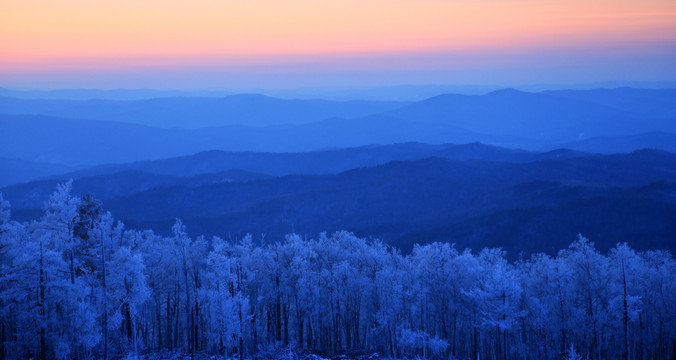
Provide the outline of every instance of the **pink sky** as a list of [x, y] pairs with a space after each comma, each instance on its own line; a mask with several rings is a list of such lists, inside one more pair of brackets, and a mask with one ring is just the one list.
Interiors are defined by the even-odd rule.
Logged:
[[360, 84], [451, 82], [478, 83], [523, 82], [540, 82], [624, 80], [676, 80], [676, 45], [676, 0], [600, 0], [590, 1], [568, 0], [341, 0], [253, 0], [249, 1], [197, 0], [106, 1], [78, 0], [9, 0], [0, 3], [0, 86], [49, 87], [205, 87], [264, 86], [281, 87]]

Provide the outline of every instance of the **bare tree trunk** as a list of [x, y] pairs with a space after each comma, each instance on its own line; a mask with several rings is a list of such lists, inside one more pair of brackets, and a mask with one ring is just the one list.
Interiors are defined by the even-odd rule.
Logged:
[[238, 350], [239, 360], [243, 360], [244, 347], [243, 332], [243, 316], [241, 295], [242, 291], [242, 282], [241, 265], [238, 261], [237, 266], [237, 283], [239, 296], [238, 303], [239, 328], [239, 346]]
[[622, 269], [623, 291], [623, 322], [624, 338], [623, 359], [628, 360], [629, 356], [629, 349], [628, 326], [628, 311], [627, 290], [626, 273], [625, 271], [624, 262], [622, 262]]
[[137, 360], [139, 359], [138, 355], [138, 351], [137, 332], [136, 325], [135, 321], [132, 320], [133, 339], [134, 349], [135, 356]]
[[289, 317], [288, 310], [288, 303], [287, 303], [282, 307], [283, 309], [283, 319], [284, 323], [283, 328], [283, 341], [285, 345], [288, 345], [289, 341], [289, 336], [288, 321]]
[[305, 347], [303, 335], [304, 331], [304, 322], [300, 316], [297, 316], [297, 322], [298, 326], [297, 333], [297, 339], [298, 345], [301, 349]]
[[[502, 342], [503, 360], [507, 360], [507, 356], [506, 337], [506, 330], [502, 329]], [[502, 293], [503, 307], [507, 306], [506, 305], [506, 295], [504, 292]], [[503, 313], [503, 321], [506, 321], [506, 313]]]
[[185, 292], [185, 326], [186, 340], [188, 347], [188, 351], [191, 355], [195, 355], [194, 354], [193, 344], [191, 340], [192, 334], [191, 333], [192, 326], [191, 321], [192, 317], [192, 313], [189, 288], [188, 275], [187, 261], [186, 256], [186, 250], [184, 246], [182, 250], [183, 254], [183, 273]]
[[107, 299], [106, 278], [105, 255], [104, 237], [101, 233], [101, 261], [102, 281], [103, 303], [103, 326], [104, 348], [104, 359], [107, 360], [108, 358], [108, 328]]
[[199, 351], [199, 303], [197, 297], [197, 290], [196, 288], [194, 307], [195, 305], [194, 314], [193, 324], [194, 326], [194, 347], [195, 351]]
[[46, 354], [47, 350], [46, 341], [46, 325], [45, 316], [46, 314], [44, 305], [45, 297], [45, 281], [44, 266], [43, 247], [43, 243], [41, 239], [40, 244], [40, 259], [39, 282], [39, 286], [38, 303], [40, 318], [40, 360], [46, 360]]
[[281, 343], [282, 339], [282, 328], [281, 321], [282, 323], [281, 304], [280, 288], [279, 290], [280, 283], [279, 274], [276, 274], [275, 280], [277, 292], [276, 296], [275, 313], [275, 325], [276, 341]]
[[174, 350], [173, 349], [173, 342], [172, 337], [173, 339], [172, 330], [172, 323], [171, 300], [171, 296], [169, 292], [167, 292], [166, 313], [167, 328], [166, 332], [167, 340], [167, 344], [170, 351]]
[[[0, 345], [0, 359], [5, 360], [7, 356], [6, 345], [6, 336], [7, 338], [6, 329], [6, 321], [4, 317], [0, 319], [1, 326]], [[0, 306], [5, 306], [1, 304], [0, 304]]]

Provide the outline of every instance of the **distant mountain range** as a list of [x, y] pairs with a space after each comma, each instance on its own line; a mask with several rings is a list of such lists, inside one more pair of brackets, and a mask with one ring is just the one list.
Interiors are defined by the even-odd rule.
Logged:
[[127, 101], [99, 100], [66, 100], [20, 99], [0, 96], [0, 113], [25, 115], [26, 114], [82, 119], [112, 121], [168, 128], [178, 128], [193, 129], [233, 125], [260, 126], [310, 123], [334, 117], [354, 118], [395, 109], [408, 103], [402, 102], [349, 101], [344, 102], [321, 100], [288, 100], [253, 94], [240, 94], [220, 98], [208, 97], [173, 97]]
[[597, 89], [581, 91], [568, 90], [548, 91], [541, 92], [542, 94], [549, 95], [556, 97], [597, 104], [627, 112], [636, 116], [647, 118], [673, 118], [676, 114], [676, 105], [673, 103], [676, 98], [676, 89], [640, 89], [625, 87], [613, 89]]
[[611, 90], [570, 91], [551, 91], [539, 93], [530, 93], [509, 89], [499, 90], [483, 96], [443, 95], [402, 107], [386, 114], [395, 118], [437, 124], [449, 124], [476, 133], [515, 137], [517, 136], [547, 143], [578, 140], [596, 136], [633, 135], [639, 133], [654, 131], [676, 132], [676, 90], [643, 90], [627, 88]]
[[0, 88], [0, 97], [8, 97], [20, 99], [62, 100], [119, 100], [123, 101], [173, 97], [223, 97], [235, 94], [229, 91], [192, 91], [170, 90], [144, 89], [111, 89], [107, 90], [95, 89], [66, 89], [44, 90], [19, 90], [4, 88]]
[[[648, 148], [676, 151], [676, 90], [618, 89], [546, 91], [537, 94], [506, 89], [479, 96], [446, 94], [414, 103], [365, 101], [343, 102], [316, 100], [285, 100], [256, 95], [238, 95], [221, 98], [197, 98], [179, 97], [132, 101], [92, 100], [86, 101], [0, 98], [0, 159], [0, 186], [101, 164], [120, 163], [184, 156], [210, 150], [273, 152], [302, 152], [380, 144], [419, 142], [434, 144], [479, 142], [507, 147], [534, 150], [570, 149], [596, 153], [616, 153]], [[55, 115], [79, 115], [85, 119], [64, 118]], [[249, 125], [205, 126], [216, 124], [244, 123]], [[92, 120], [92, 118], [111, 118], [125, 121]], [[165, 128], [171, 124], [194, 128]], [[143, 125], [138, 123], [161, 124], [166, 127]]]
[[203, 150], [214, 148], [215, 144], [204, 137], [194, 136], [189, 130], [167, 129], [118, 122], [68, 119], [37, 115], [0, 115], [0, 157], [21, 159], [33, 162], [59, 164], [74, 166], [94, 165], [103, 163], [124, 162], [146, 159], [156, 159], [193, 153]]
[[[308, 87], [289, 89], [271, 89], [261, 88], [218, 90], [171, 90], [147, 89], [111, 89], [107, 90], [93, 89], [20, 90], [0, 88], [0, 96], [27, 99], [78, 100], [138, 100], [171, 97], [223, 97], [236, 94], [251, 93], [287, 99], [320, 99], [344, 101], [358, 100], [379, 101], [419, 101], [442, 94], [451, 93], [469, 95], [481, 95], [506, 87], [498, 85], [473, 85], [469, 84], [459, 85], [429, 84], [401, 84], [385, 86], [365, 86], [361, 87], [349, 86]], [[510, 86], [522, 91], [536, 92], [550, 90], [571, 90], [611, 89], [622, 87], [628, 87], [644, 89], [676, 89], [676, 82], [670, 81], [647, 82], [643, 81], [610, 81], [604, 82], [577, 84], [531, 84]]]
[[[637, 249], [658, 248], [676, 249], [676, 154], [651, 149], [617, 155], [598, 155], [566, 150], [535, 152], [502, 148], [480, 144], [452, 145], [408, 144], [295, 154], [236, 153], [212, 151], [185, 157], [148, 162], [98, 167], [68, 174], [74, 179], [74, 193], [80, 195], [92, 191], [115, 216], [133, 228], [168, 232], [176, 217], [182, 218], [191, 233], [238, 237], [248, 233], [275, 239], [294, 230], [310, 236], [322, 231], [346, 229], [363, 236], [379, 237], [407, 252], [415, 242], [445, 241], [456, 242], [459, 248], [468, 247], [499, 246], [508, 250], [512, 259], [522, 252], [542, 251], [551, 252], [560, 249], [579, 233], [593, 237], [601, 250], [625, 240]], [[13, 216], [18, 219], [34, 218], [40, 214], [39, 208], [60, 180], [41, 180], [0, 189], [6, 199], [12, 203]]]
[[[646, 147], [673, 150], [669, 138], [676, 130], [676, 90], [648, 90], [620, 88], [611, 90], [524, 92], [506, 89], [481, 96], [456, 95], [448, 94], [413, 103], [385, 102], [341, 102], [317, 100], [284, 100], [255, 95], [241, 95], [222, 98], [170, 98], [135, 101], [73, 101], [0, 98], [0, 133], [0, 157], [78, 167], [164, 158], [192, 154], [207, 150], [275, 152], [295, 152], [415, 141], [436, 144], [478, 142], [515, 148], [534, 149], [581, 146], [582, 150], [599, 152], [628, 151]], [[131, 123], [178, 125], [191, 128], [165, 128]], [[123, 120], [127, 122], [94, 120], [86, 116]], [[234, 124], [225, 126], [203, 127], [208, 124]], [[86, 119], [62, 118], [63, 114]], [[617, 146], [633, 142], [636, 146]]]
[[510, 89], [498, 90], [485, 95], [466, 95], [446, 94], [413, 103], [402, 102], [364, 101], [290, 100], [252, 94], [232, 95], [220, 98], [204, 97], [169, 97], [131, 101], [28, 99], [0, 97], [0, 113], [19, 115], [44, 115], [57, 117], [113, 121], [170, 128], [175, 127], [192, 129], [232, 125], [261, 126], [310, 123], [332, 118], [354, 119], [377, 114], [400, 119], [426, 123], [443, 123], [479, 133], [498, 135], [519, 135], [538, 139], [584, 137], [604, 135], [631, 134], [636, 131], [671, 131], [674, 127], [673, 121], [659, 122], [676, 118], [676, 90], [670, 89], [656, 90], [620, 88], [611, 90], [602, 89], [581, 91], [567, 90], [531, 93]]
[[207, 150], [251, 151], [266, 152], [293, 152], [362, 146], [372, 144], [388, 144], [411, 141], [434, 143], [477, 141], [500, 144], [517, 144], [528, 141], [523, 139], [477, 134], [449, 125], [440, 124], [432, 126], [412, 121], [376, 116], [351, 120], [331, 119], [315, 123], [283, 126], [273, 126], [261, 128], [240, 126], [231, 126], [190, 130], [157, 128], [148, 126], [113, 122], [57, 118], [37, 115], [0, 115], [0, 157], [10, 157], [33, 161], [79, 166], [161, 159], [174, 156], [186, 155]]

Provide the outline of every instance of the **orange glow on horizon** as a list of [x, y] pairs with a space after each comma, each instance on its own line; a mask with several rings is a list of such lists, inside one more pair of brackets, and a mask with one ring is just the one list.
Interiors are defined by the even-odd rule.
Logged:
[[0, 71], [25, 71], [33, 69], [99, 68], [171, 65], [217, 62], [234, 63], [264, 62], [318, 56], [456, 51], [488, 51], [498, 49], [550, 47], [586, 44], [643, 43], [676, 40], [676, 0], [601, 0], [592, 2], [576, 0], [559, 1], [549, 0], [392, 0], [344, 1], [274, 0], [236, 1], [199, 0], [190, 1], [166, 0], [135, 1], [123, 0], [104, 2], [85, 0], [9, 0], [0, 3]]

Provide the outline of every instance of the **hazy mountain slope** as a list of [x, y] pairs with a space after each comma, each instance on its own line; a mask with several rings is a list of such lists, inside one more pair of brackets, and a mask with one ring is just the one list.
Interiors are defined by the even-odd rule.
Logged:
[[[287, 99], [319, 99], [345, 101], [354, 100], [397, 101], [418, 101], [442, 94], [452, 93], [456, 94], [475, 95], [483, 94], [500, 89], [498, 85], [444, 85], [434, 84], [421, 85], [402, 84], [398, 85], [369, 87], [339, 86], [306, 87], [291, 89], [275, 89], [255, 88], [237, 91], [231, 90], [174, 90], [142, 89], [112, 89], [108, 90], [94, 89], [21, 90], [0, 88], [0, 96], [29, 99], [87, 100], [92, 99], [115, 100], [136, 100], [167, 97], [223, 97], [239, 93], [252, 93]], [[568, 84], [546, 84], [518, 85], [519, 90], [534, 92], [558, 90], [563, 90], [567, 91], [572, 89], [576, 91], [617, 89], [623, 87], [629, 87], [637, 89], [676, 89], [676, 82], [672, 81], [647, 82], [643, 81], [609, 81], [602, 82], [572, 85]]]
[[163, 127], [197, 128], [234, 125], [260, 126], [286, 124], [298, 124], [318, 121], [333, 117], [353, 118], [395, 109], [407, 104], [406, 102], [350, 101], [343, 102], [322, 100], [287, 100], [252, 94], [244, 94], [217, 98], [178, 97], [125, 101], [101, 100], [61, 100], [21, 99], [0, 97], [0, 113], [11, 114], [34, 114], [61, 117], [113, 121]]
[[546, 159], [559, 159], [586, 156], [590, 154], [568, 151], [563, 154], [559, 151], [541, 153], [510, 149], [475, 143], [460, 145], [449, 144], [435, 145], [416, 143], [403, 143], [391, 145], [363, 147], [304, 153], [268, 153], [209, 151], [189, 156], [114, 165], [105, 165], [54, 176], [49, 180], [40, 180], [0, 188], [7, 198], [11, 199], [14, 206], [20, 208], [40, 207], [54, 189], [57, 183], [73, 179], [74, 194], [81, 195], [87, 192], [94, 192], [96, 196], [104, 200], [136, 193], [158, 187], [177, 186], [199, 186], [217, 183], [246, 181], [291, 174], [330, 174], [358, 168], [381, 165], [394, 160], [415, 160], [433, 156], [459, 160], [479, 160], [499, 162], [523, 162]]
[[216, 150], [201, 152], [193, 155], [157, 160], [119, 164], [103, 165], [55, 176], [56, 179], [80, 178], [134, 171], [181, 177], [188, 177], [200, 174], [209, 174], [235, 170], [279, 176], [293, 174], [324, 174], [337, 173], [352, 169], [379, 165], [395, 160], [415, 160], [433, 156], [459, 160], [481, 160], [499, 162], [523, 162], [548, 159], [558, 159], [587, 156], [587, 153], [565, 150], [556, 150], [542, 153], [510, 149], [478, 143], [472, 143], [459, 145], [451, 144], [435, 145], [419, 143], [399, 143], [390, 145], [375, 145], [351, 148], [310, 152], [285, 153], [241, 152], [220, 151]]
[[352, 148], [307, 152], [285, 153], [250, 152], [236, 152], [216, 150], [206, 151], [191, 155], [158, 160], [98, 166], [64, 175], [75, 178], [134, 170], [174, 176], [189, 176], [235, 169], [278, 176], [292, 174], [319, 174], [336, 173], [355, 168], [378, 165], [394, 160], [403, 160], [418, 159], [429, 156], [437, 151], [454, 145], [434, 145], [418, 143], [402, 143], [397, 144], [378, 146], [367, 146]]
[[[179, 178], [164, 175], [152, 174], [136, 171], [129, 171], [103, 176], [97, 176], [80, 179], [73, 182], [73, 193], [81, 196], [89, 191], [96, 194], [97, 198], [105, 200], [119, 196], [123, 196], [157, 187], [169, 185], [175, 185], [179, 183]], [[18, 184], [2, 188], [3, 196], [10, 200], [13, 208], [40, 207], [47, 199], [61, 181], [57, 180], [40, 180], [27, 183]]]
[[361, 118], [380, 113], [377, 119], [393, 118], [427, 124], [443, 124], [477, 133], [538, 139], [544, 141], [569, 141], [592, 136], [625, 135], [651, 131], [676, 131], [676, 105], [676, 90], [652, 90], [622, 88], [610, 90], [573, 90], [532, 93], [506, 89], [483, 95], [442, 95], [414, 103], [365, 101], [287, 100], [252, 94], [234, 95], [220, 98], [175, 97], [129, 101], [95, 100], [49, 100], [0, 97], [0, 113], [15, 114], [38, 114], [64, 117], [129, 122], [154, 126], [195, 128], [234, 125], [262, 126], [270, 125], [312, 123], [331, 118]]
[[[527, 93], [514, 90], [503, 90], [480, 96], [443, 95], [380, 114], [348, 119], [332, 118], [311, 123], [258, 127], [237, 125], [196, 129], [163, 129], [124, 123], [87, 120], [77, 120], [31, 115], [0, 115], [0, 157], [74, 165], [90, 165], [158, 159], [191, 154], [206, 150], [277, 152], [315, 151], [320, 149], [353, 147], [371, 144], [388, 144], [413, 141], [431, 143], [455, 143], [480, 142], [512, 147], [536, 149], [546, 145], [564, 143], [601, 135], [632, 135], [647, 131], [676, 131], [676, 118], [638, 116], [627, 109], [621, 110], [583, 100], [573, 99], [542, 93]], [[243, 95], [220, 99], [180, 98], [176, 104], [189, 104], [199, 107], [201, 101], [228, 101], [230, 105], [260, 101], [271, 102], [258, 112], [238, 112], [245, 116], [274, 115], [278, 121], [283, 116], [272, 114], [275, 110], [287, 105], [295, 109], [295, 102], [250, 95]], [[123, 104], [152, 104], [169, 117], [182, 113], [172, 107], [174, 99], [156, 99], [139, 102], [113, 102]], [[99, 101], [71, 102], [85, 103], [96, 113]], [[304, 100], [299, 108], [312, 109]], [[661, 91], [655, 90], [658, 98], [665, 97]], [[319, 105], [339, 103], [317, 101]], [[635, 91], [626, 90], [630, 97]]]
[[258, 151], [266, 152], [311, 151], [320, 149], [361, 146], [372, 144], [388, 144], [413, 141], [437, 143], [478, 141], [498, 143], [520, 142], [520, 140], [503, 138], [472, 133], [449, 125], [428, 126], [410, 121], [379, 117], [371, 117], [351, 120], [333, 119], [310, 124], [265, 127], [261, 128], [237, 126], [232, 126], [192, 130], [178, 129], [165, 129], [115, 122], [68, 119], [31, 115], [0, 115], [0, 157], [18, 158], [33, 161], [81, 165], [90, 165], [158, 159], [191, 154], [207, 150]]
[[[236, 182], [243, 182], [268, 178], [268, 175], [239, 170], [230, 170], [183, 177], [152, 173], [136, 170], [126, 170], [109, 174], [83, 177], [73, 179], [73, 194], [80, 196], [92, 191], [97, 198], [105, 201], [118, 197], [126, 196], [151, 189], [173, 186], [191, 187]], [[67, 179], [58, 179], [40, 180], [8, 186], [0, 189], [6, 199], [10, 199], [13, 208], [39, 208], [52, 193], [58, 184], [68, 180]]]
[[676, 152], [676, 134], [660, 132], [646, 133], [626, 136], [604, 137], [595, 137], [583, 140], [550, 146], [545, 147], [545, 149], [554, 148], [564, 148], [587, 152], [607, 154], [618, 153], [626, 153], [640, 149], [657, 149], [672, 152]]
[[[616, 108], [579, 99], [552, 95], [548, 93], [529, 93], [508, 89], [493, 92], [483, 96], [443, 95], [409, 105], [387, 113], [388, 116], [427, 123], [452, 125], [478, 133], [508, 136], [520, 136], [551, 143], [556, 142], [569, 141], [601, 135], [628, 135], [650, 131], [676, 131], [676, 115], [670, 114], [665, 118], [663, 112], [651, 117], [621, 108]], [[631, 94], [617, 93], [618, 101], [626, 97], [631, 98]], [[654, 90], [658, 92], [668, 90]]]
[[474, 132], [453, 124], [445, 123], [434, 124], [427, 122], [382, 115], [373, 115], [354, 119], [343, 119], [335, 118], [316, 123], [304, 124], [293, 127], [272, 127], [268, 129], [280, 132], [288, 142], [285, 147], [291, 147], [300, 139], [315, 148], [328, 147], [343, 147], [358, 146], [368, 144], [388, 144], [414, 141], [428, 143], [457, 143], [478, 142], [508, 146], [528, 146], [534, 144], [532, 140], [519, 135], [505, 136]]
[[603, 105], [609, 107], [627, 112], [643, 118], [665, 118], [672, 119], [676, 118], [676, 89], [640, 89], [625, 87], [613, 89], [598, 89], [581, 91], [579, 90], [567, 90], [545, 91], [543, 93], [551, 96], [570, 99]]
[[41, 163], [32, 162], [20, 159], [0, 158], [0, 187], [16, 183], [34, 180], [34, 179], [47, 176], [66, 173], [74, 170], [74, 168], [57, 164]]
[[214, 145], [196, 137], [184, 130], [162, 129], [138, 125], [115, 122], [69, 119], [30, 115], [0, 115], [0, 156], [16, 158], [38, 162], [42, 162], [75, 165], [91, 165], [103, 163], [123, 162], [182, 155], [210, 148]]
[[170, 90], [144, 89], [112, 89], [108, 90], [96, 89], [66, 89], [44, 90], [17, 90], [4, 88], [0, 88], [0, 96], [21, 99], [56, 100], [91, 100], [95, 99], [102, 100], [119, 100], [123, 101], [173, 97], [225, 97], [233, 94], [232, 92], [224, 91], [192, 91]]
[[[39, 192], [43, 198], [32, 206], [39, 206], [51, 192], [58, 181], [73, 179], [76, 193], [81, 189], [86, 189], [93, 178], [95, 182], [118, 184], [123, 183], [128, 186], [128, 194], [140, 191], [134, 178], [140, 174], [148, 176], [152, 174], [162, 175], [157, 185], [178, 184], [180, 179], [196, 182], [198, 178], [204, 178], [207, 183], [213, 183], [215, 177], [221, 176], [238, 181], [260, 178], [263, 173], [276, 176], [294, 174], [324, 174], [337, 173], [356, 168], [380, 165], [393, 160], [414, 160], [432, 156], [436, 156], [462, 160], [481, 160], [505, 162], [521, 162], [549, 158], [562, 158], [558, 152], [540, 153], [509, 149], [476, 143], [461, 145], [448, 144], [442, 145], [434, 145], [418, 143], [402, 143], [390, 145], [361, 147], [313, 152], [291, 153], [272, 153], [207, 151], [188, 156], [178, 157], [159, 160], [100, 166], [53, 176], [51, 181], [40, 180], [0, 190], [15, 193], [18, 188], [25, 194]], [[109, 192], [99, 186], [96, 191], [102, 197]], [[585, 155], [581, 153], [571, 152], [568, 157]], [[17, 192], [13, 197], [23, 201]], [[169, 183], [162, 176], [170, 176]]]
[[[335, 175], [316, 176], [312, 175], [294, 175], [243, 184], [226, 185], [217, 185], [189, 190], [195, 195], [199, 194], [205, 198], [184, 197], [178, 189], [171, 190], [172, 196], [178, 203], [194, 202], [204, 207], [197, 214], [182, 206], [168, 207], [158, 212], [147, 212], [137, 205], [134, 211], [144, 215], [147, 219], [164, 217], [163, 212], [180, 211], [180, 216], [217, 213], [229, 208], [228, 201], [224, 202], [215, 200], [221, 198], [241, 197], [255, 202], [258, 195], [253, 197], [246, 194], [260, 194], [264, 197], [312, 192], [318, 188], [348, 188], [366, 192], [360, 185], [387, 187], [387, 184], [416, 183], [422, 187], [433, 187], [433, 181], [438, 181], [445, 186], [455, 185], [471, 188], [485, 188], [513, 185], [525, 182], [540, 180], [552, 181], [573, 186], [636, 186], [656, 181], [676, 179], [676, 155], [646, 150], [625, 155], [594, 156], [556, 160], [546, 160], [524, 163], [501, 163], [481, 161], [459, 161], [450, 159], [432, 158], [413, 161], [396, 161], [381, 166], [351, 170]], [[164, 197], [164, 190], [153, 191], [148, 194]], [[238, 190], [229, 195], [223, 195], [234, 187], [248, 188]], [[240, 203], [236, 206], [246, 206], [246, 203]], [[371, 192], [382, 193], [374, 188]], [[391, 194], [393, 198], [398, 198], [396, 194]], [[213, 206], [203, 206], [212, 202]]]

